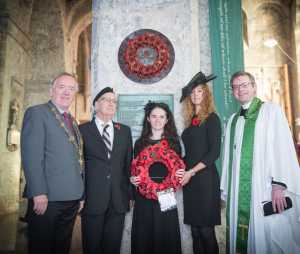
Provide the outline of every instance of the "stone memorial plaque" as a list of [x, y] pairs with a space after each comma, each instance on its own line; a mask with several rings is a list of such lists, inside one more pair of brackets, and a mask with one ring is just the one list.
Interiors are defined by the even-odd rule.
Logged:
[[127, 95], [121, 94], [118, 98], [118, 102], [117, 121], [127, 125], [131, 127], [134, 142], [140, 135], [142, 128], [142, 123], [144, 115], [144, 107], [149, 101], [159, 102], [163, 102], [167, 104], [170, 108], [171, 112], [174, 112], [174, 100], [173, 95], [169, 94], [161, 95], [156, 94], [138, 95]]

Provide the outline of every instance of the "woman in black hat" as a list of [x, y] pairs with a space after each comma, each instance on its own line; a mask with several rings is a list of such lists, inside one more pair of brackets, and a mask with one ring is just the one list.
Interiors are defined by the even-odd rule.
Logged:
[[[152, 199], [148, 196], [143, 195], [136, 191], [133, 215], [131, 241], [131, 254], [181, 254], [181, 245], [179, 225], [178, 214], [177, 208], [173, 207], [163, 212], [158, 200]], [[166, 142], [171, 149], [176, 152], [179, 157], [181, 156], [181, 148], [173, 116], [167, 104], [163, 103], [149, 102], [145, 107], [145, 114], [143, 122], [143, 127], [141, 137], [135, 142], [134, 149], [134, 154], [135, 160], [147, 149], [155, 151], [155, 145], [160, 145]], [[153, 182], [162, 183], [164, 179], [168, 174], [168, 170], [165, 165], [159, 162], [154, 162], [149, 168], [149, 175]], [[131, 177], [131, 181], [137, 188], [141, 183], [141, 175]], [[178, 169], [183, 172], [180, 175], [182, 177], [184, 170]], [[183, 160], [182, 165], [184, 166]]]
[[216, 239], [214, 226], [221, 224], [220, 205], [219, 177], [215, 163], [218, 158], [220, 153], [221, 131], [221, 127], [220, 120], [215, 111], [213, 96], [206, 82], [217, 77], [212, 75], [206, 76], [200, 71], [193, 78], [182, 90], [182, 96], [180, 100], [184, 105], [185, 129], [182, 134], [182, 138], [185, 149], [185, 155], [184, 159], [187, 169], [181, 181], [183, 188], [184, 214], [184, 223], [191, 225], [194, 254], [203, 253], [211, 254], [218, 253], [218, 244]]

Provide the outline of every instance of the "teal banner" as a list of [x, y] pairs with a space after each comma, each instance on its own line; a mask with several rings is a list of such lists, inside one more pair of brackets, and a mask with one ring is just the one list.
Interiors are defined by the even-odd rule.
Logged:
[[235, 72], [244, 69], [243, 52], [242, 15], [241, 0], [208, 0], [209, 4], [209, 8], [210, 24], [209, 28], [210, 32], [210, 37], [212, 56], [212, 71], [219, 77], [214, 80], [213, 90], [217, 109], [220, 117], [224, 126], [230, 115], [238, 109], [238, 103], [233, 99], [230, 83], [230, 77]]
[[[213, 91], [216, 107], [222, 123], [223, 129], [224, 130], [228, 118], [240, 107], [233, 97], [230, 84], [231, 75], [237, 71], [244, 69], [243, 52], [242, 13], [241, 0], [208, 0], [209, 4], [209, 23], [210, 39], [212, 55], [212, 67], [213, 73], [219, 77], [214, 80]], [[220, 172], [222, 159], [219, 159], [217, 163], [218, 172]]]

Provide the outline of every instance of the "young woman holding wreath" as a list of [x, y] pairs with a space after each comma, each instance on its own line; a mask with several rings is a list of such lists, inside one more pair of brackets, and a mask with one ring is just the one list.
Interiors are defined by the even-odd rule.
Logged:
[[181, 181], [183, 188], [184, 218], [184, 223], [190, 225], [192, 233], [194, 254], [204, 253], [215, 254], [219, 253], [218, 246], [215, 234], [214, 226], [221, 224], [220, 207], [220, 184], [219, 177], [215, 163], [218, 158], [220, 153], [221, 133], [221, 127], [220, 120], [215, 111], [212, 93], [206, 83], [217, 77], [213, 75], [205, 76], [202, 72], [198, 72], [192, 79], [182, 90], [182, 97], [179, 101], [184, 103], [186, 127], [182, 134], [182, 139], [185, 149], [185, 155], [184, 159], [187, 169], [184, 176]]
[[[136, 142], [134, 148], [134, 159], [132, 165], [132, 173], [131, 182], [136, 186], [135, 201], [132, 224], [131, 245], [131, 254], [181, 254], [181, 242], [177, 208], [176, 204], [172, 203], [175, 191], [181, 186], [180, 181], [184, 173], [184, 164], [180, 157], [181, 155], [181, 148], [173, 116], [167, 104], [161, 103], [149, 102], [145, 107], [145, 114], [141, 136]], [[165, 204], [161, 195], [165, 195], [168, 200]]]

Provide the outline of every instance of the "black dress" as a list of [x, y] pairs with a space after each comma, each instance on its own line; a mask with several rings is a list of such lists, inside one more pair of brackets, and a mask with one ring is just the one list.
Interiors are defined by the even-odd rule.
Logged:
[[215, 162], [218, 158], [220, 153], [221, 131], [221, 126], [219, 117], [215, 113], [211, 113], [199, 126], [195, 126], [191, 125], [183, 131], [182, 138], [185, 149], [185, 156], [184, 160], [188, 170], [200, 162], [204, 163], [207, 167], [200, 171], [199, 171], [193, 176], [188, 184], [184, 186], [183, 191], [184, 213], [184, 223], [195, 226], [212, 226], [221, 224], [220, 207], [220, 181]]
[[[177, 208], [165, 212], [161, 212], [158, 200], [145, 199], [137, 190], [135, 193], [135, 202], [133, 214], [131, 240], [131, 254], [181, 254], [181, 244], [178, 214]], [[155, 163], [149, 168], [150, 172], [149, 173], [153, 180], [158, 182], [163, 180], [154, 179], [153, 177], [164, 177], [167, 173], [166, 169], [162, 163]], [[134, 148], [135, 158], [141, 150], [139, 140], [136, 141]], [[179, 155], [181, 152], [180, 143], [177, 141], [173, 148]], [[154, 145], [161, 140], [151, 141], [150, 145]]]

